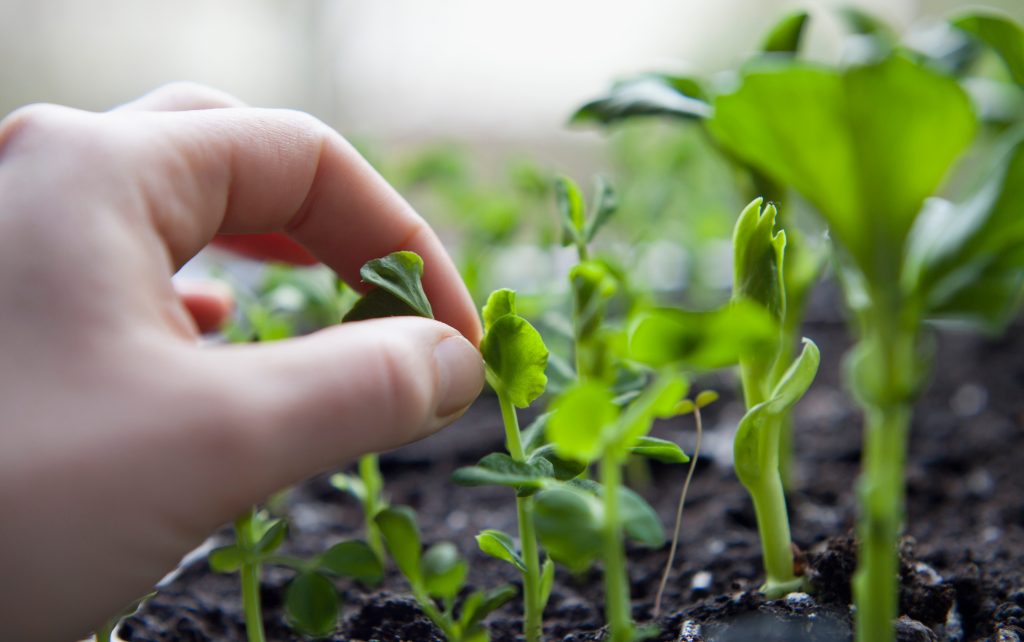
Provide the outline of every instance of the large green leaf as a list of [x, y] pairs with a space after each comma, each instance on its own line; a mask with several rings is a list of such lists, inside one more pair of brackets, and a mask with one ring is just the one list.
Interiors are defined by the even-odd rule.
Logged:
[[912, 231], [907, 255], [904, 288], [920, 297], [924, 314], [934, 317], [954, 318], [976, 322], [994, 330], [1000, 328], [1009, 320], [1019, 301], [1024, 273], [1024, 182], [1024, 136], [1018, 134], [990, 174], [990, 178], [964, 202], [956, 205], [938, 199], [931, 201]]
[[[711, 116], [711, 107], [695, 93], [687, 94], [680, 89], [681, 85], [672, 83], [663, 77], [656, 75], [645, 75], [616, 83], [606, 96], [594, 100], [582, 106], [572, 117], [571, 121], [575, 123], [596, 121], [605, 125], [619, 121], [640, 116], [664, 116], [689, 120], [701, 120]], [[691, 88], [696, 89], [696, 84]]]
[[507, 394], [514, 405], [523, 409], [544, 392], [547, 382], [545, 371], [548, 355], [548, 351], [539, 332], [523, 318], [513, 314], [507, 314], [495, 320], [481, 341], [481, 352], [487, 367], [488, 379], [492, 385]]
[[600, 553], [602, 546], [603, 509], [600, 500], [590, 493], [564, 485], [542, 491], [535, 496], [535, 519], [537, 531], [544, 548], [553, 559], [576, 573], [586, 570]]
[[1004, 62], [1014, 82], [1024, 87], [1024, 29], [1010, 18], [990, 13], [973, 13], [958, 18], [952, 21], [952, 25], [982, 42], [993, 50]]
[[633, 322], [628, 347], [630, 358], [655, 367], [673, 364], [689, 369], [710, 370], [736, 365], [742, 353], [770, 348], [775, 344], [778, 331], [777, 324], [766, 309], [750, 301], [738, 300], [725, 307], [706, 312], [694, 312], [671, 309], [652, 309], [639, 314]]
[[332, 633], [336, 627], [338, 615], [338, 599], [334, 584], [327, 578], [318, 572], [302, 572], [288, 586], [285, 596], [285, 610], [291, 623], [301, 632], [312, 637], [321, 637]]
[[371, 260], [362, 266], [360, 273], [362, 280], [376, 287], [362, 297], [344, 317], [343, 321], [352, 321], [391, 316], [420, 316], [433, 319], [432, 309], [422, 287], [423, 261], [416, 253], [405, 251], [391, 253], [385, 257]]
[[554, 466], [546, 459], [542, 457], [526, 462], [517, 461], [505, 453], [491, 453], [480, 460], [477, 465], [457, 469], [452, 477], [457, 484], [469, 486], [495, 485], [512, 487], [518, 489], [541, 488], [545, 481], [554, 477]]
[[421, 541], [419, 529], [412, 509], [402, 506], [388, 508], [378, 512], [374, 519], [384, 538], [388, 550], [399, 569], [414, 586], [422, 584], [423, 579], [420, 566], [421, 554]]
[[368, 584], [376, 584], [382, 580], [384, 571], [380, 560], [366, 542], [355, 540], [350, 540], [335, 544], [317, 558], [317, 565], [320, 569], [334, 574], [352, 578]]
[[559, 456], [587, 463], [597, 460], [603, 452], [604, 440], [619, 414], [619, 409], [613, 402], [613, 394], [608, 386], [592, 381], [582, 381], [574, 384], [555, 399], [552, 405], [552, 414], [546, 425], [546, 434], [549, 441]]
[[798, 189], [817, 209], [830, 226], [833, 238], [841, 244], [870, 283], [883, 287], [897, 279], [905, 239], [925, 199], [935, 191], [973, 135], [976, 124], [968, 97], [955, 81], [901, 55], [892, 55], [877, 63], [837, 70], [796, 62], [774, 62], [753, 67], [744, 74], [736, 92], [718, 97], [709, 127], [724, 147], [774, 180]]
[[495, 321], [504, 316], [511, 314], [516, 315], [516, 295], [515, 291], [508, 289], [499, 289], [490, 294], [487, 301], [482, 310], [482, 315], [485, 331], [488, 331]]

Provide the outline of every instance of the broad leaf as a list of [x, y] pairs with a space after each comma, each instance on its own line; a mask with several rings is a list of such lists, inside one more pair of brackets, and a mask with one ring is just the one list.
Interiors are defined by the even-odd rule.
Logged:
[[780, 53], [793, 54], [798, 51], [809, 15], [806, 11], [797, 11], [787, 15], [774, 25], [762, 42], [761, 51], [768, 53]]
[[[676, 85], [657, 75], [646, 75], [616, 83], [606, 96], [590, 102], [581, 107], [571, 118], [571, 122], [576, 123], [595, 121], [607, 125], [618, 121], [641, 116], [664, 116], [689, 120], [701, 120], [711, 116], [711, 106], [695, 94], [688, 95]], [[690, 87], [696, 89], [695, 84]]]
[[1000, 159], [990, 178], [965, 202], [955, 205], [939, 200], [931, 201], [912, 232], [907, 255], [905, 290], [922, 298], [923, 313], [932, 317], [955, 318], [979, 323], [993, 330], [1001, 328], [1011, 317], [1021, 296], [1021, 286], [1024, 279], [1024, 199], [1024, 137], [1019, 136]]
[[390, 316], [420, 316], [433, 319], [433, 314], [430, 304], [422, 287], [423, 261], [416, 253], [405, 251], [391, 253], [385, 257], [368, 261], [360, 270], [362, 281], [377, 287], [359, 300], [345, 316], [343, 321], [351, 321]]
[[237, 572], [245, 561], [245, 554], [237, 545], [230, 545], [212, 550], [208, 556], [208, 562], [211, 569], [216, 572], [225, 573], [230, 573]]
[[444, 600], [453, 600], [463, 585], [468, 571], [468, 566], [465, 560], [461, 559], [455, 546], [450, 542], [441, 542], [429, 548], [422, 556], [421, 567], [424, 579], [424, 587], [429, 595]]
[[501, 531], [488, 529], [483, 531], [475, 537], [481, 551], [491, 556], [509, 563], [516, 567], [520, 572], [525, 573], [526, 569], [525, 563], [516, 549], [511, 536]]
[[495, 388], [505, 392], [515, 406], [525, 408], [544, 392], [547, 382], [545, 371], [548, 355], [548, 351], [538, 331], [523, 318], [512, 314], [507, 314], [495, 320], [481, 342], [481, 352], [487, 367], [488, 380]]
[[366, 542], [355, 540], [339, 542], [317, 557], [317, 566], [322, 570], [345, 577], [349, 577], [368, 584], [376, 584], [382, 580], [384, 571], [381, 562]]
[[658, 548], [665, 543], [665, 534], [661, 520], [656, 511], [638, 494], [623, 485], [618, 489], [619, 497], [619, 515], [624, 532], [630, 538], [645, 546], [652, 548]]
[[655, 419], [666, 419], [675, 415], [677, 406], [687, 393], [689, 388], [689, 382], [680, 375], [669, 373], [661, 373], [623, 413], [613, 435], [609, 437], [609, 447], [614, 449], [623, 457], [633, 445], [650, 431]]
[[606, 386], [594, 381], [582, 381], [574, 384], [551, 403], [552, 415], [547, 422], [546, 431], [547, 438], [558, 455], [565, 458], [587, 463], [597, 460], [603, 451], [604, 440], [619, 414], [619, 410], [613, 402], [612, 391]]
[[842, 245], [869, 283], [882, 287], [896, 283], [905, 239], [926, 197], [934, 192], [959, 154], [972, 139], [976, 123], [967, 95], [954, 80], [897, 54], [874, 64], [835, 70], [794, 62], [766, 64], [745, 73], [736, 92], [718, 97], [709, 127], [722, 146], [772, 179], [797, 189], [814, 205], [830, 226], [833, 238]]
[[1024, 88], [1024, 29], [1010, 18], [994, 14], [976, 13], [966, 15], [953, 20], [951, 24], [987, 45], [1000, 57], [1006, 66], [1013, 81]]
[[466, 486], [475, 486], [490, 485], [507, 486], [519, 489], [531, 488], [536, 489], [541, 488], [546, 480], [554, 477], [553, 465], [547, 459], [541, 458], [527, 462], [517, 461], [505, 453], [491, 453], [480, 460], [476, 466], [463, 467], [454, 472], [452, 478], [458, 484]]
[[545, 459], [551, 464], [553, 477], [560, 481], [567, 481], [578, 476], [586, 470], [588, 464], [574, 459], [561, 457], [556, 454], [554, 445], [547, 444], [533, 451], [528, 458], [528, 462], [532, 463], [538, 459]]
[[334, 585], [327, 577], [315, 572], [302, 572], [288, 586], [285, 596], [285, 610], [290, 621], [300, 632], [313, 637], [321, 637], [332, 633], [336, 627], [338, 615], [338, 598]]
[[653, 309], [639, 314], [634, 320], [629, 337], [629, 354], [632, 359], [654, 367], [659, 367], [671, 364], [694, 370], [710, 370], [736, 365], [741, 354], [750, 351], [770, 349], [777, 337], [777, 324], [763, 307], [749, 301], [739, 300], [727, 306], [708, 312], [693, 312], [674, 309]]
[[535, 498], [535, 513], [537, 532], [544, 548], [552, 558], [576, 573], [586, 570], [600, 553], [602, 546], [602, 536], [603, 510], [600, 501], [591, 494], [564, 485], [539, 492]]
[[408, 507], [400, 506], [385, 509], [377, 513], [374, 519], [380, 529], [389, 553], [401, 572], [414, 586], [422, 584], [422, 576], [420, 567], [421, 551], [421, 542], [420, 535], [414, 512]]
[[646, 436], [640, 438], [629, 450], [630, 454], [644, 457], [668, 464], [686, 463], [691, 460], [677, 443], [662, 439]]
[[499, 289], [490, 294], [487, 301], [482, 310], [482, 314], [484, 326], [484, 330], [488, 331], [497, 319], [509, 314], [516, 315], [516, 294], [513, 290], [505, 289]]

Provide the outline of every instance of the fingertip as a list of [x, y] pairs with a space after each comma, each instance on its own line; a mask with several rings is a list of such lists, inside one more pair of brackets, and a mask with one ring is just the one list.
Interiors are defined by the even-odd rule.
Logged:
[[442, 425], [446, 425], [469, 406], [480, 395], [484, 382], [484, 368], [481, 355], [474, 345], [462, 335], [454, 335], [443, 339], [435, 346], [433, 354], [437, 370], [438, 384], [437, 402], [435, 414]]

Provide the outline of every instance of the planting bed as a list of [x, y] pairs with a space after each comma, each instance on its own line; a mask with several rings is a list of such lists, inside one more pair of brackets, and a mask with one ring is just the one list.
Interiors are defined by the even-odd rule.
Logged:
[[[946, 331], [939, 338], [935, 377], [916, 410], [907, 471], [908, 523], [903, 549], [900, 640], [1024, 641], [1024, 345], [1020, 323], [997, 341]], [[822, 371], [807, 397], [796, 407], [796, 473], [790, 506], [794, 539], [802, 549], [805, 568], [816, 588], [813, 598], [798, 594], [770, 603], [756, 595], [762, 572], [756, 526], [749, 498], [729, 467], [732, 431], [743, 412], [740, 404], [730, 400], [734, 381], [708, 381], [726, 395], [706, 411], [705, 445], [687, 503], [681, 550], [655, 640], [692, 642], [850, 640], [849, 579], [855, 565], [852, 531], [855, 515], [854, 481], [859, 469], [861, 420], [839, 383], [839, 362], [849, 344], [840, 321], [821, 314], [805, 331], [822, 349]], [[417, 510], [426, 543], [452, 539], [471, 560], [470, 584], [489, 587], [519, 580], [511, 566], [480, 554], [472, 537], [483, 527], [515, 532], [515, 505], [507, 488], [460, 488], [448, 480], [452, 471], [500, 447], [503, 433], [496, 400], [484, 396], [456, 426], [435, 437], [381, 458], [387, 492], [394, 504], [409, 504]], [[121, 637], [131, 642], [241, 640], [245, 639], [237, 575], [212, 574], [203, 558], [185, 565], [179, 576], [122, 626]], [[371, 590], [339, 579], [345, 597], [340, 628], [331, 640], [429, 641], [439, 639], [433, 626], [419, 614], [401, 577], [392, 570], [381, 587]], [[295, 489], [287, 504], [292, 530], [284, 549], [312, 554], [343, 538], [359, 536], [362, 518], [358, 504], [319, 477]], [[560, 570], [545, 618], [546, 640], [602, 640], [602, 587], [597, 569], [575, 578]], [[636, 620], [648, 622], [666, 550], [629, 548], [629, 567]], [[285, 625], [280, 591], [290, 572], [272, 567], [264, 570], [262, 593], [269, 640], [299, 640]], [[653, 487], [643, 492], [669, 523], [686, 466], [653, 466]], [[521, 604], [515, 599], [489, 619], [494, 642], [519, 640]], [[657, 426], [654, 434], [693, 446], [692, 419]], [[229, 528], [218, 535], [218, 545], [231, 540]]]

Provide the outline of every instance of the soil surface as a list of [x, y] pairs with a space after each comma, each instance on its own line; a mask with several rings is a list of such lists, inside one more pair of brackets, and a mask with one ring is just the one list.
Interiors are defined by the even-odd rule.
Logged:
[[[652, 617], [654, 594], [668, 551], [631, 548], [627, 553], [636, 621], [655, 624], [655, 640], [667, 642], [785, 642], [850, 640], [850, 577], [855, 566], [855, 486], [860, 454], [860, 417], [839, 384], [840, 360], [849, 343], [839, 319], [821, 318], [804, 330], [822, 349], [822, 370], [812, 390], [796, 409], [796, 465], [790, 502], [793, 532], [814, 591], [768, 602], [755, 592], [761, 582], [760, 553], [752, 506], [730, 467], [731, 437], [743, 408], [728, 394], [706, 411], [704, 444], [684, 516], [681, 550], [659, 619]], [[1024, 327], [1018, 323], [1003, 339], [991, 340], [947, 329], [938, 332], [934, 380], [916, 408], [907, 474], [908, 518], [903, 553], [900, 642], [944, 640], [1010, 642], [1024, 639]], [[484, 397], [452, 429], [381, 458], [391, 502], [416, 508], [426, 543], [452, 539], [471, 562], [470, 584], [479, 588], [518, 580], [512, 567], [480, 554], [472, 537], [484, 527], [516, 532], [512, 492], [496, 488], [461, 488], [448, 481], [452, 471], [502, 447], [502, 430], [495, 400]], [[245, 640], [237, 576], [212, 573], [201, 553], [186, 561], [173, 581], [122, 626], [120, 635], [130, 642]], [[442, 639], [409, 598], [403, 580], [393, 572], [374, 590], [339, 579], [343, 602], [338, 632], [330, 639], [428, 642]], [[292, 527], [285, 551], [310, 555], [344, 538], [360, 537], [361, 512], [353, 499], [331, 487], [323, 475], [293, 490], [285, 507]], [[603, 639], [601, 575], [596, 569], [576, 578], [560, 570], [545, 618], [545, 639], [581, 642]], [[265, 570], [261, 588], [269, 640], [300, 640], [284, 624], [281, 588], [291, 572], [272, 567]], [[686, 466], [652, 466], [652, 484], [640, 489], [669, 525]], [[516, 598], [488, 619], [494, 642], [519, 641], [521, 602]], [[680, 441], [689, 452], [695, 439], [691, 419], [658, 425], [655, 435]], [[727, 393], [736, 383], [725, 378], [701, 383]], [[231, 532], [226, 528], [208, 544], [230, 543]]]

